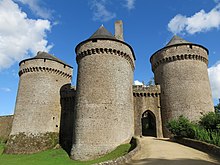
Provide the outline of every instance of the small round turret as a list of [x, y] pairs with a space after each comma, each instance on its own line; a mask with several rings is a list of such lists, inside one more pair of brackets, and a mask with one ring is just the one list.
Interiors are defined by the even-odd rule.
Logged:
[[76, 104], [75, 108], [76, 114], [74, 136], [71, 157], [74, 159], [84, 160], [93, 159], [114, 150], [119, 145], [130, 140], [134, 132], [132, 89], [134, 64], [134, 54], [132, 49], [129, 45], [122, 41], [117, 39], [102, 26], [89, 38], [89, 39], [80, 43], [76, 48], [78, 67], [77, 87], [76, 96]]
[[207, 69], [208, 59], [208, 50], [204, 47], [200, 45], [194, 44], [184, 40], [177, 36], [174, 36], [170, 42], [163, 48], [158, 51], [152, 55], [150, 60], [152, 65], [152, 69], [154, 73], [155, 77], [155, 82], [161, 86], [161, 106], [164, 135], [168, 137], [168, 133], [165, 126], [167, 122], [171, 119], [176, 118], [182, 115], [186, 117], [192, 121], [196, 121], [200, 119], [201, 115], [214, 110], [213, 105], [210, 86]]
[[66, 84], [71, 83], [72, 67], [66, 64], [60, 60], [53, 56], [45, 52], [38, 52], [37, 56], [33, 58], [27, 59], [20, 62], [20, 67], [19, 74], [20, 78], [17, 96], [16, 101], [15, 111], [12, 128], [10, 135], [10, 138], [7, 144], [6, 153], [32, 153], [47, 149], [54, 146], [54, 142], [58, 142], [59, 133], [61, 108], [60, 103], [60, 89]]

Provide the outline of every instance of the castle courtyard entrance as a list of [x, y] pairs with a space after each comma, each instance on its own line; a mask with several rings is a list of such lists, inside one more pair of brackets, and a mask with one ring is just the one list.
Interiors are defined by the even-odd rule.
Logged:
[[142, 125], [142, 136], [152, 136], [157, 137], [156, 130], [156, 118], [154, 114], [149, 110], [145, 111], [142, 115], [141, 121]]

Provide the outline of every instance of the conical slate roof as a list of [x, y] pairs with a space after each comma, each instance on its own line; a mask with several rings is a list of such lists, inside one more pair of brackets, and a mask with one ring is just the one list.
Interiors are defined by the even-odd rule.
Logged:
[[110, 33], [102, 24], [97, 31], [90, 37], [86, 40], [83, 41], [76, 46], [75, 49], [76, 54], [77, 54], [79, 47], [87, 42], [94, 40], [92, 39], [108, 40], [112, 40], [118, 42], [120, 42], [126, 45], [131, 49], [133, 57], [134, 57], [134, 60], [136, 60], [135, 55], [131, 46], [125, 42], [120, 40], [119, 40], [112, 35], [112, 33]]
[[100, 27], [89, 39], [103, 39], [101, 38], [106, 39], [116, 39], [103, 25], [101, 26]]
[[158, 52], [159, 52], [165, 49], [165, 50], [169, 48], [170, 47], [174, 46], [175, 45], [189, 45], [187, 44], [197, 46], [202, 48], [206, 50], [208, 55], [209, 53], [208, 49], [201, 45], [192, 43], [192, 42], [187, 41], [176, 35], [174, 35], [172, 39], [168, 42], [166, 46], [162, 48], [157, 51], [150, 57], [150, 61], [152, 62], [153, 55], [154, 56], [158, 54]]
[[35, 59], [47, 59], [59, 62], [63, 63], [65, 62], [63, 62], [54, 56], [50, 54], [46, 53], [48, 52], [43, 52], [39, 51], [35, 57], [32, 58]]
[[183, 39], [178, 36], [174, 35], [173, 37], [168, 43], [165, 47], [168, 47], [173, 45], [186, 44], [193, 44]]
[[35, 57], [23, 60], [19, 63], [19, 65], [24, 61], [36, 59], [46, 59], [58, 62], [68, 66], [72, 68], [72, 67], [59, 59], [52, 55], [47, 53], [48, 52], [45, 52], [39, 51]]

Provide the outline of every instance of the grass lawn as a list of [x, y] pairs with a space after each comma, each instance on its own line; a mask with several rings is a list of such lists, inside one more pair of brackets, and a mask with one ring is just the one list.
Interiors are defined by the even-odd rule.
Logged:
[[66, 152], [62, 149], [57, 149], [49, 150], [34, 154], [28, 155], [12, 155], [2, 154], [4, 146], [5, 145], [0, 144], [0, 165], [87, 165], [105, 161], [107, 160], [111, 160], [124, 155], [128, 152], [131, 146], [130, 144], [125, 144], [121, 145], [115, 149], [115, 150], [108, 154], [102, 157], [95, 160], [82, 162], [80, 161], [71, 160]]

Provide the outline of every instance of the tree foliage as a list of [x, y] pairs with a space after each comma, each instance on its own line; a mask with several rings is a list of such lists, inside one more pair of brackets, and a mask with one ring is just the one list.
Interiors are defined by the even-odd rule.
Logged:
[[215, 106], [214, 107], [216, 113], [220, 113], [220, 103]]
[[216, 130], [220, 129], [220, 113], [209, 112], [208, 114], [202, 116], [199, 122], [200, 125], [207, 130], [215, 131]]
[[193, 138], [194, 136], [194, 127], [195, 127], [193, 123], [191, 123], [188, 119], [183, 116], [179, 116], [179, 118], [171, 120], [168, 122], [167, 127], [173, 135], [183, 137], [188, 137]]
[[182, 116], [179, 117], [179, 118], [171, 120], [168, 122], [167, 127], [173, 135], [177, 136], [182, 137], [192, 138], [219, 146], [220, 146], [220, 113], [218, 112], [219, 113], [210, 112], [210, 113], [203, 115], [198, 123], [193, 123], [191, 122], [186, 118]]

